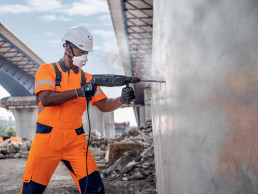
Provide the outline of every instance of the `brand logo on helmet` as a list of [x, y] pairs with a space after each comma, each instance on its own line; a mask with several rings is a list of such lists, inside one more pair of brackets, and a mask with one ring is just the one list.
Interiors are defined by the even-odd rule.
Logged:
[[82, 45], [78, 45], [82, 47], [84, 46]]

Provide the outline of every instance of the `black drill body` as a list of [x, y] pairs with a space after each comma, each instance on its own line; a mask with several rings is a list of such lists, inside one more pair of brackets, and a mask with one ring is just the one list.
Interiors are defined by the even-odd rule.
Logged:
[[105, 74], [94, 74], [96, 75], [92, 75], [92, 78], [90, 83], [100, 86], [113, 87], [117, 86], [121, 86], [126, 85], [128, 88], [129, 83], [137, 83], [141, 81], [141, 79], [134, 77], [128, 77], [123, 75]]

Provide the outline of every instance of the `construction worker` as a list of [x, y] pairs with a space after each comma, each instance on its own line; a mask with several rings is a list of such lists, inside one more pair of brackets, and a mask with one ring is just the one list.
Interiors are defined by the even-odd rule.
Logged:
[[82, 126], [82, 116], [87, 107], [86, 99], [88, 100], [101, 111], [106, 112], [112, 111], [118, 108], [127, 101], [130, 102], [135, 99], [133, 88], [127, 87], [122, 89], [121, 96], [115, 99], [107, 98], [100, 88], [88, 83], [91, 79], [91, 75], [82, 71], [81, 67], [86, 64], [88, 53], [92, 51], [93, 47], [93, 39], [88, 30], [82, 27], [76, 26], [68, 30], [63, 37], [65, 52], [63, 58], [53, 64], [45, 64], [41, 65], [36, 74], [35, 81], [35, 95], [40, 99], [36, 133], [31, 148], [27, 162], [23, 178], [23, 186], [21, 192], [23, 194], [39, 194], [44, 192], [54, 171], [61, 160], [65, 164], [76, 184], [81, 194], [84, 194], [86, 188], [88, 194], [104, 194], [104, 187], [98, 169], [90, 150], [88, 150], [87, 161], [88, 174], [87, 189], [86, 186], [86, 152], [87, 148], [86, 135]]

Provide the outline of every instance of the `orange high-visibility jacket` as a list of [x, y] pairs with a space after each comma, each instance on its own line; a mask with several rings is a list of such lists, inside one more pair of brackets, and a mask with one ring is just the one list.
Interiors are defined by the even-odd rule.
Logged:
[[[61, 92], [81, 88], [81, 69], [77, 67], [74, 69], [70, 69], [64, 64], [62, 60], [56, 63], [59, 70], [62, 74], [62, 79], [60, 85], [62, 86], [56, 86], [55, 80], [56, 74], [53, 65], [47, 64], [41, 65], [36, 74], [35, 87], [35, 94], [38, 98], [38, 92], [45, 90], [59, 91]], [[53, 126], [58, 123], [63, 124], [68, 127], [79, 128], [82, 124], [82, 115], [86, 108], [86, 99], [83, 97], [79, 97], [79, 98], [72, 100], [60, 105], [51, 107], [44, 107], [40, 101], [39, 105], [39, 109], [38, 122], [45, 125]], [[94, 97], [92, 97], [91, 104], [95, 105], [94, 102], [107, 98], [105, 94], [102, 91], [98, 85], [98, 87]], [[86, 82], [90, 82], [92, 75], [85, 72]]]

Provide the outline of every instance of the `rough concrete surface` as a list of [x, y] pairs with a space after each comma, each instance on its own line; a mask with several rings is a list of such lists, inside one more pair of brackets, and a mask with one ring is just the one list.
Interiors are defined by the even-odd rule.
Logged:
[[257, 131], [258, 117], [258, 52], [258, 0], [199, 0], [195, 1], [183, 0], [159, 0], [154, 2], [153, 33], [153, 52], [152, 75], [154, 79], [166, 80], [166, 84], [153, 84], [152, 107], [155, 160], [157, 179], [157, 192], [162, 194], [258, 194], [258, 135]]

